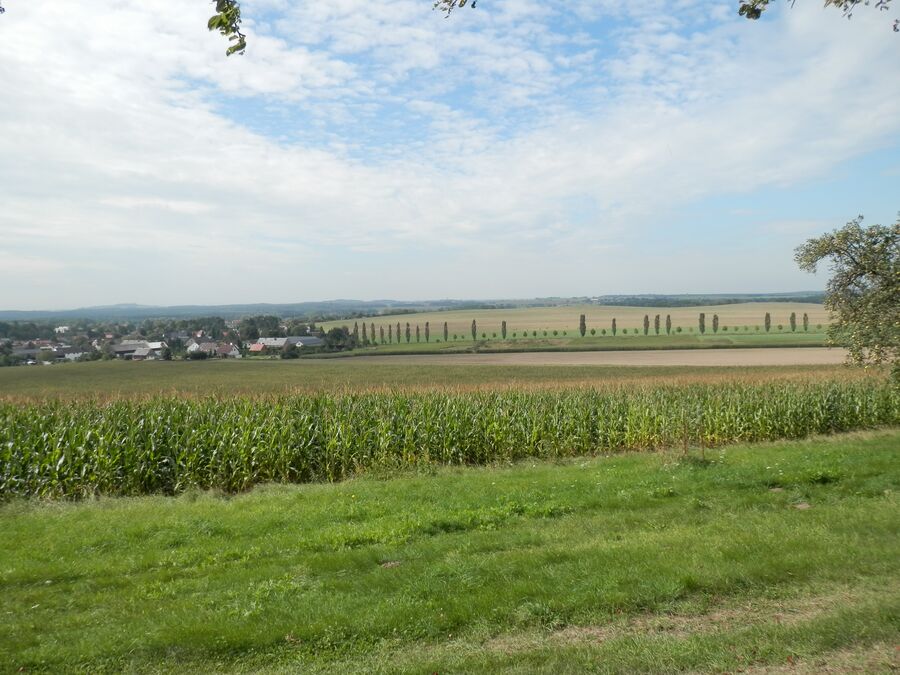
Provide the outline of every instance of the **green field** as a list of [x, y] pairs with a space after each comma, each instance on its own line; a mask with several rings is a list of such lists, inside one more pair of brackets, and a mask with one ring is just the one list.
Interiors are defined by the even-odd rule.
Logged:
[[612, 672], [848, 672], [887, 672], [897, 664], [895, 646], [900, 638], [900, 545], [897, 496], [900, 483], [900, 431], [881, 432], [766, 445], [736, 446], [712, 452], [637, 454], [476, 469], [443, 469], [432, 475], [320, 485], [267, 487], [231, 499], [207, 493], [72, 503], [12, 502], [0, 508], [4, 545], [0, 551], [0, 661], [9, 672]]
[[[822, 305], [806, 303], [743, 303], [714, 306], [657, 308], [584, 305], [434, 312], [378, 316], [357, 321], [375, 324], [376, 330], [400, 323], [403, 332], [408, 321], [412, 325], [413, 339], [416, 324], [424, 331], [425, 323], [430, 323], [432, 341], [442, 337], [443, 323], [447, 322], [450, 335], [456, 334], [458, 338], [471, 340], [471, 321], [476, 320], [479, 338], [484, 331], [489, 338], [494, 332], [499, 336], [502, 321], [507, 321], [508, 339], [512, 339], [512, 333], [516, 333], [519, 339], [526, 330], [530, 337], [543, 337], [546, 330], [551, 338], [555, 329], [561, 338], [564, 330], [570, 338], [577, 335], [580, 315], [585, 313], [587, 329], [610, 332], [612, 319], [616, 317], [619, 335], [624, 328], [630, 334], [636, 330], [642, 335], [644, 315], [649, 315], [651, 334], [655, 315], [661, 315], [661, 333], [665, 334], [665, 321], [667, 314], [672, 316], [673, 333], [680, 326], [683, 334], [698, 333], [698, 316], [702, 312], [706, 313], [707, 333], [712, 334], [712, 316], [718, 313], [720, 321], [720, 336], [734, 333], [737, 327], [741, 332], [756, 333], [756, 326], [764, 334], [764, 318], [767, 311], [771, 314], [772, 321], [771, 336], [789, 333], [789, 317], [792, 312], [796, 313], [798, 332], [802, 332], [802, 315], [808, 313], [811, 331], [821, 333], [829, 322], [829, 313]], [[326, 322], [320, 326], [325, 329], [343, 325], [352, 327], [354, 320]], [[778, 331], [779, 323], [784, 327]]]
[[669, 382], [710, 382], [743, 380], [828, 379], [865, 377], [864, 371], [837, 366], [721, 367], [717, 368], [585, 366], [500, 366], [450, 365], [426, 367], [403, 363], [371, 363], [354, 359], [310, 360], [287, 360], [246, 359], [194, 362], [184, 361], [136, 363], [120, 361], [77, 363], [40, 367], [0, 368], [0, 399], [29, 400], [88, 398], [114, 399], [124, 397], [167, 395], [251, 396], [297, 392], [394, 390], [448, 388], [522, 388], [568, 386], [601, 386]]
[[69, 497], [104, 495], [176, 494], [193, 488], [241, 491], [264, 482], [294, 483], [341, 480], [374, 472], [385, 475], [412, 468], [486, 464], [532, 458], [565, 457], [636, 449], [651, 450], [679, 445], [709, 447], [900, 425], [900, 393], [886, 379], [865, 381], [731, 383], [663, 385], [598, 389], [574, 388], [545, 391], [432, 392], [293, 395], [258, 400], [158, 398], [146, 401], [19, 403], [0, 403], [0, 499], [16, 496]]

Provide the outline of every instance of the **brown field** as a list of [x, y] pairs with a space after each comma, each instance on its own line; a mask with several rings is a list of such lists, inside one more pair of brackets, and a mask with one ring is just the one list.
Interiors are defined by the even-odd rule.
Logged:
[[825, 348], [782, 348], [750, 349], [669, 350], [582, 352], [536, 352], [469, 354], [434, 354], [357, 357], [361, 362], [403, 365], [438, 366], [442, 365], [525, 366], [551, 365], [556, 366], [667, 366], [720, 367], [830, 365], [842, 364], [847, 356], [845, 350]]
[[[707, 324], [711, 325], [713, 314], [718, 314], [722, 326], [762, 326], [766, 312], [770, 312], [773, 326], [780, 324], [787, 326], [791, 312], [796, 313], [799, 326], [804, 313], [808, 313], [811, 331], [818, 325], [826, 326], [829, 322], [829, 313], [821, 304], [801, 303], [741, 303], [724, 305], [661, 308], [584, 305], [481, 310], [467, 310], [378, 316], [365, 319], [377, 326], [408, 322], [423, 325], [427, 320], [435, 333], [447, 322], [449, 333], [469, 335], [472, 319], [477, 320], [479, 330], [499, 330], [500, 323], [505, 320], [510, 333], [516, 331], [578, 331], [579, 314], [585, 314], [588, 329], [610, 328], [612, 318], [616, 318], [619, 329], [641, 328], [645, 314], [652, 319], [658, 313], [664, 324], [666, 315], [671, 315], [673, 327], [681, 326], [686, 332], [691, 327], [697, 328], [699, 312], [707, 314]], [[342, 325], [352, 325], [353, 319], [323, 323], [325, 329]]]

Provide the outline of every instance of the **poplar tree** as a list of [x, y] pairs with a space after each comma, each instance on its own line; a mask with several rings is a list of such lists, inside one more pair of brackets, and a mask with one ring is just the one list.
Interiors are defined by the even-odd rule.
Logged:
[[359, 329], [358, 322], [354, 322], [354, 326], [352, 335], [353, 337], [354, 343], [358, 343], [359, 339]]
[[794, 332], [796, 331], [796, 327], [797, 323], [796, 318], [796, 314], [797, 313], [793, 312], [790, 315], [789, 320], [791, 331]]
[[764, 327], [766, 332], [769, 332], [771, 327], [771, 316], [769, 312], [765, 313], [764, 323]]
[[430, 322], [426, 322], [425, 325], [425, 336], [426, 342], [430, 342]]
[[666, 331], [667, 335], [670, 335], [671, 333], [672, 324], [671, 320], [671, 316], [667, 314], [666, 321]]
[[445, 321], [443, 325], [443, 331], [444, 341], [447, 342], [448, 340], [449, 335], [448, 330], [448, 323]]
[[406, 342], [409, 343], [411, 342], [411, 327], [409, 322], [406, 322], [405, 334]]
[[649, 324], [650, 326], [649, 316], [645, 314], [643, 321], [643, 331], [645, 336], [647, 336], [649, 332]]
[[416, 324], [416, 328], [415, 332], [416, 340], [417, 343], [420, 342], [420, 328], [419, 324]]
[[398, 345], [401, 341], [401, 325], [399, 321], [398, 321], [396, 325], [396, 336]]
[[701, 334], [705, 334], [706, 327], [705, 320], [705, 313], [700, 313], [699, 316], [699, 330]]
[[385, 341], [384, 328], [383, 326], [384, 325], [380, 326], [380, 343], [383, 345]]
[[654, 325], [655, 335], [659, 335], [660, 331], [660, 327], [661, 323], [659, 314], [656, 314], [654, 320]]
[[611, 327], [611, 331], [613, 336], [615, 336], [617, 331], [617, 323], [615, 318], [612, 319]]
[[393, 343], [393, 326], [389, 324], [388, 329], [388, 341], [389, 343]]
[[370, 339], [373, 345], [376, 343], [375, 332], [375, 327], [373, 321], [370, 325]]
[[808, 332], [809, 322], [808, 314], [804, 312], [802, 320], [803, 324], [803, 328], [805, 332]]
[[365, 323], [363, 323], [362, 326], [362, 344], [365, 346], [369, 345], [368, 344], [368, 338], [367, 327]]
[[507, 334], [507, 323], [504, 319], [501, 324], [501, 333], [502, 339], [506, 340]]
[[713, 314], [713, 332], [717, 334], [719, 327], [719, 318], [717, 314]]
[[581, 314], [579, 321], [579, 330], [581, 337], [585, 337], [586, 331], [587, 331], [586, 324], [586, 318], [585, 314]]
[[476, 321], [474, 318], [472, 321], [471, 328], [471, 332], [473, 341], [477, 339], [477, 328]]

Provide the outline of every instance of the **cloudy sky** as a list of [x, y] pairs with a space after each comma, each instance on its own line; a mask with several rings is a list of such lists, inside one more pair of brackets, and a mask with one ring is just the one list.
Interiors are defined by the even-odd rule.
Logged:
[[446, 19], [425, 0], [243, 0], [248, 53], [225, 58], [225, 39], [204, 29], [212, 7], [206, 0], [5, 0], [0, 30], [0, 309], [50, 309], [114, 303], [173, 304], [301, 301], [340, 298], [484, 298], [639, 293], [784, 291], [824, 287], [824, 278], [799, 273], [792, 260], [793, 247], [864, 212], [869, 223], [896, 221], [900, 195], [900, 35], [891, 31], [892, 16], [861, 9], [850, 22], [815, 0], [802, 0], [753, 24], [737, 17], [733, 0], [565, 0], [485, 0]]

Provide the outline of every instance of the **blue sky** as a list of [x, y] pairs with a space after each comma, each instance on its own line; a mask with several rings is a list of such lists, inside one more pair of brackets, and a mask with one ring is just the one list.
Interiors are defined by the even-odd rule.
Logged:
[[243, 1], [249, 48], [243, 57], [224, 57], [225, 40], [204, 30], [212, 5], [202, 0], [172, 2], [139, 0], [9, 1], [0, 25], [0, 204], [0, 309], [46, 309], [126, 302], [165, 304], [298, 301], [337, 298], [485, 298], [636, 293], [789, 291], [824, 287], [825, 277], [802, 274], [791, 260], [794, 246], [863, 212], [868, 222], [895, 222], [900, 205], [900, 105], [899, 38], [885, 14], [861, 9], [851, 21], [811, 0], [788, 7], [778, 2], [759, 23], [742, 20], [733, 1], [487, 0], [444, 19], [426, 0]]

